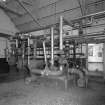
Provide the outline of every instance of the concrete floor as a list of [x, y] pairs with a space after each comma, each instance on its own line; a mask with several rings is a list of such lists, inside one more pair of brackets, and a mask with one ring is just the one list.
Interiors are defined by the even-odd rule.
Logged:
[[87, 89], [83, 88], [79, 88], [74, 86], [72, 81], [69, 82], [69, 88], [66, 92], [64, 89], [64, 85], [62, 81], [49, 80], [44, 78], [37, 78], [37, 81], [34, 81], [27, 85], [25, 84], [23, 79], [17, 74], [16, 74], [13, 76], [9, 75], [11, 76], [1, 77], [0, 80], [0, 105], [105, 105], [105, 84], [98, 78], [90, 78], [89, 82], [88, 87]]

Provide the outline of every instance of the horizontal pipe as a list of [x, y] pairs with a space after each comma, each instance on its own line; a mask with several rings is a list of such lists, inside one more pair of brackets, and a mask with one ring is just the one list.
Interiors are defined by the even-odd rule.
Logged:
[[36, 69], [32, 69], [30, 70], [32, 74], [39, 74], [47, 76], [49, 75], [52, 76], [57, 76], [62, 75], [63, 72], [61, 71], [54, 71], [44, 70]]
[[43, 74], [44, 70], [36, 69], [31, 69], [31, 71], [30, 69], [31, 73], [36, 74]]
[[59, 24], [60, 23], [54, 23], [56, 24], [51, 24], [47, 26], [41, 27], [39, 28], [26, 31], [22, 31], [15, 34], [23, 34], [31, 32], [43, 30], [48, 29], [50, 29], [51, 26], [55, 26]]
[[92, 2], [86, 5], [89, 6], [87, 7], [99, 4], [103, 2], [105, 2], [105, 0], [97, 0], [99, 1]]
[[105, 11], [100, 11], [102, 12], [99, 12], [87, 15], [81, 17], [71, 20], [72, 22], [83, 19], [94, 16], [102, 14], [105, 14]]

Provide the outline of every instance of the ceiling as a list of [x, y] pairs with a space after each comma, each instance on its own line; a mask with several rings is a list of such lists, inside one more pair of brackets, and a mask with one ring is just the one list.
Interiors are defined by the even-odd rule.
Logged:
[[35, 30], [43, 29], [45, 27], [50, 26], [59, 22], [59, 17], [62, 15], [68, 24], [70, 21], [76, 18], [89, 14], [98, 12], [103, 11], [105, 10], [105, 0], [8, 0], [5, 2], [1, 2], [0, 4], [0, 8], [2, 8], [11, 19], [15, 25], [20, 31], [21, 32], [27, 32]]

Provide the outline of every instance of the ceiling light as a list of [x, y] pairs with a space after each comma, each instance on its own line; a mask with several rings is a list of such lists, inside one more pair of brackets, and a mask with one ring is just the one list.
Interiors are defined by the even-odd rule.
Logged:
[[0, 2], [6, 2], [6, 0], [0, 0]]

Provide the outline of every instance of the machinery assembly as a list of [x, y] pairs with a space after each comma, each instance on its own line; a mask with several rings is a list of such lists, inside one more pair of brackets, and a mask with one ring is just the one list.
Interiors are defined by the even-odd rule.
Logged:
[[[87, 77], [88, 73], [86, 66], [86, 58], [83, 58], [84, 54], [82, 51], [82, 47], [83, 45], [82, 43], [78, 43], [76, 39], [67, 39], [63, 37], [63, 18], [61, 15], [60, 19], [59, 28], [59, 36], [56, 37], [58, 38], [55, 38], [54, 33], [54, 26], [51, 27], [50, 32], [50, 40], [45, 34], [44, 36], [39, 38], [34, 36], [30, 34], [16, 34], [16, 36], [14, 37], [12, 37], [12, 41], [14, 41], [14, 43], [11, 43], [11, 54], [9, 58], [8, 59], [9, 64], [11, 65], [15, 65], [18, 70], [22, 70], [24, 71], [24, 75], [26, 82], [32, 81], [31, 80], [31, 74], [35, 76], [37, 76], [34, 74], [38, 74], [43, 77], [46, 77], [54, 79], [59, 79], [63, 81], [64, 81], [65, 87], [66, 90], [68, 87], [69, 80], [72, 79], [75, 81], [75, 84], [80, 87], [87, 87], [88, 81]], [[44, 58], [41, 60], [37, 60], [37, 56], [36, 55], [37, 51], [37, 47], [41, 47], [42, 49], [43, 54]], [[47, 52], [46, 50], [49, 45], [50, 49], [50, 57], [48, 58]], [[56, 57], [54, 48], [56, 44], [57, 46], [58, 47], [58, 51], [56, 51]], [[76, 54], [77, 47], [80, 51], [80, 54], [79, 52], [77, 56], [77, 52]], [[39, 64], [39, 68], [37, 67]], [[58, 43], [60, 44], [57, 45], [57, 43]], [[79, 58], [76, 57], [79, 56]], [[27, 78], [28, 75], [28, 80]], [[40, 41], [40, 45], [39, 43]], [[74, 75], [76, 76], [73, 76]]]
[[0, 0], [0, 105], [105, 105], [105, 42], [105, 0]]

